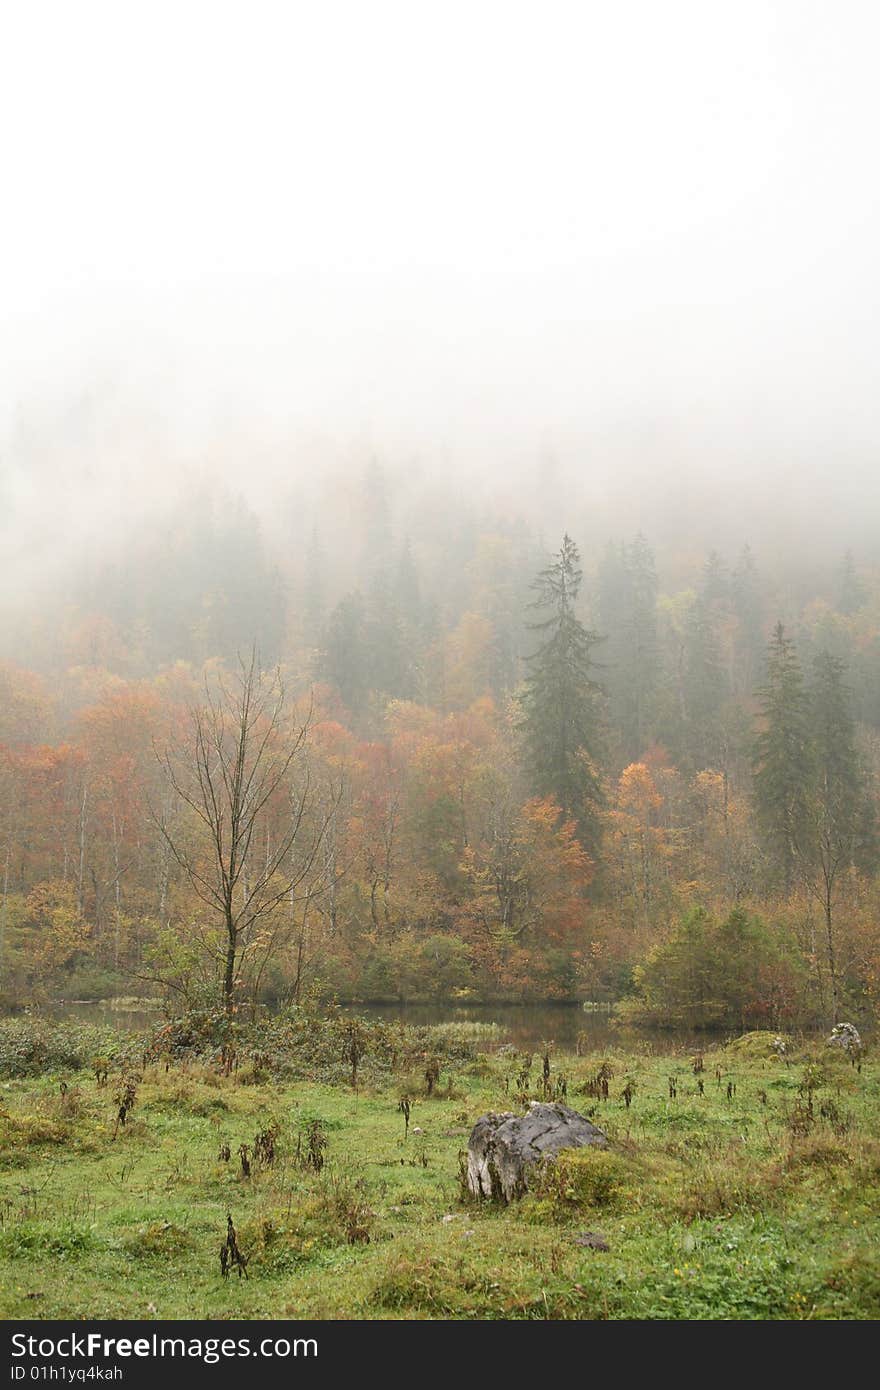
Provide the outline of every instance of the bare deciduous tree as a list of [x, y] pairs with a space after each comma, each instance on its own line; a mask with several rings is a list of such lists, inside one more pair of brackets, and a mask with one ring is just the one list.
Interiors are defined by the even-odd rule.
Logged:
[[289, 713], [280, 672], [262, 673], [254, 651], [248, 662], [241, 661], [231, 684], [220, 680], [213, 692], [206, 681], [204, 703], [189, 710], [189, 726], [158, 755], [173, 793], [195, 818], [194, 834], [182, 824], [172, 825], [166, 815], [154, 817], [164, 842], [195, 893], [221, 925], [220, 946], [215, 949], [226, 1011], [232, 1011], [238, 977], [245, 954], [259, 941], [258, 927], [285, 899], [289, 901], [315, 864], [330, 816], [310, 815], [312, 795], [306, 752], [312, 711], [299, 724]]

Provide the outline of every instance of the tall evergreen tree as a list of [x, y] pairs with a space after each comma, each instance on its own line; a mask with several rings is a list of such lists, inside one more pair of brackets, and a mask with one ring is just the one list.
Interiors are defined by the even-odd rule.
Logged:
[[724, 561], [717, 551], [711, 550], [703, 565], [701, 589], [701, 596], [707, 605], [726, 602], [730, 597], [731, 581]]
[[368, 647], [365, 637], [365, 612], [362, 596], [357, 592], [344, 597], [331, 612], [326, 627], [319, 668], [322, 676], [336, 687], [346, 707], [356, 716], [364, 710], [370, 685], [370, 664]]
[[798, 861], [798, 848], [804, 841], [812, 773], [812, 757], [807, 699], [802, 672], [794, 642], [786, 636], [783, 624], [778, 621], [768, 649], [766, 683], [758, 693], [762, 727], [755, 741], [753, 754], [754, 788], [757, 813], [786, 889], [791, 889]]
[[532, 587], [537, 596], [530, 607], [548, 615], [527, 626], [544, 637], [539, 647], [528, 659], [530, 668], [522, 698], [521, 726], [527, 772], [536, 795], [553, 797], [566, 817], [575, 819], [583, 845], [594, 852], [600, 839], [599, 814], [603, 799], [600, 769], [600, 686], [593, 677], [592, 649], [602, 638], [586, 628], [574, 611], [582, 580], [578, 547], [566, 533], [560, 550], [550, 565], [540, 572]]
[[420, 576], [408, 538], [406, 538], [400, 551], [393, 587], [393, 592], [396, 605], [410, 635], [415, 636], [419, 631], [422, 620], [422, 600]]
[[368, 652], [371, 690], [387, 698], [413, 699], [416, 693], [415, 652], [413, 640], [400, 608], [397, 588], [386, 569], [376, 569], [367, 597], [367, 623], [365, 636]]
[[804, 834], [797, 847], [809, 884], [821, 902], [825, 924], [826, 952], [831, 993], [831, 1022], [838, 1022], [840, 990], [834, 920], [835, 890], [841, 873], [854, 864], [872, 868], [875, 851], [873, 812], [857, 750], [855, 725], [851, 710], [851, 694], [845, 682], [845, 664], [828, 652], [820, 652], [815, 660], [809, 707], [814, 782]]
[[839, 612], [847, 616], [853, 614], [863, 607], [867, 598], [867, 591], [858, 573], [852, 552], [848, 550], [844, 556], [836, 577], [836, 605]]
[[722, 706], [728, 694], [727, 680], [714, 621], [714, 609], [703, 597], [698, 597], [690, 611], [685, 629], [683, 687], [685, 717], [684, 733], [688, 760], [696, 771], [718, 765]]
[[630, 762], [643, 752], [651, 736], [656, 703], [658, 672], [657, 611], [657, 580], [653, 552], [641, 532], [630, 545], [609, 547], [599, 569], [599, 609], [601, 622], [608, 641], [605, 664], [611, 719], [619, 731], [623, 759]]
[[762, 654], [762, 607], [758, 571], [750, 548], [747, 544], [742, 551], [733, 572], [731, 583], [731, 599], [733, 613], [736, 619], [737, 629], [734, 641], [734, 681], [737, 693], [743, 695], [749, 695], [754, 688]]

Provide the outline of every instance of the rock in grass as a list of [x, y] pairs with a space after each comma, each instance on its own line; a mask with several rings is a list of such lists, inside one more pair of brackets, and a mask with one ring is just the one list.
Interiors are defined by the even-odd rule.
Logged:
[[608, 1145], [605, 1134], [576, 1111], [557, 1103], [532, 1102], [526, 1116], [517, 1116], [511, 1112], [486, 1114], [477, 1121], [471, 1133], [468, 1146], [467, 1180], [469, 1189], [474, 1195], [509, 1202], [527, 1189], [529, 1170], [542, 1159], [555, 1157], [561, 1150], [593, 1145], [604, 1148]]
[[594, 1232], [586, 1231], [577, 1236], [574, 1240], [574, 1244], [578, 1246], [605, 1252], [609, 1251], [610, 1247], [601, 1234]]

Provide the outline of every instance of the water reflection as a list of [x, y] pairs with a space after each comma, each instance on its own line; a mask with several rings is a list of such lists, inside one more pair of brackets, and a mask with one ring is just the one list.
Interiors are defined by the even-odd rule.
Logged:
[[[577, 1006], [560, 1004], [379, 1004], [360, 1003], [343, 1005], [344, 1010], [372, 1019], [396, 1020], [417, 1026], [456, 1022], [475, 1022], [498, 1025], [502, 1035], [496, 1041], [509, 1043], [522, 1050], [537, 1051], [546, 1043], [556, 1051], [576, 1051], [579, 1037], [584, 1051], [599, 1051], [611, 1046], [644, 1053], [700, 1050], [725, 1039], [720, 1036], [680, 1029], [674, 1031], [621, 1029], [615, 1026], [611, 1015], [604, 1011], [586, 1011]], [[81, 1002], [59, 1004], [51, 1011], [53, 1016], [112, 1026], [128, 1031], [145, 1031], [153, 1028], [162, 1017], [160, 1010], [113, 1007], [113, 1001]]]
[[682, 1029], [674, 1031], [622, 1029], [615, 1025], [612, 1015], [606, 1011], [586, 1011], [578, 1005], [545, 1004], [473, 1004], [461, 1005], [439, 1004], [362, 1004], [345, 1006], [350, 1010], [369, 1018], [395, 1019], [415, 1025], [431, 1025], [455, 1021], [497, 1024], [505, 1036], [498, 1040], [508, 1042], [522, 1050], [538, 1050], [547, 1043], [556, 1051], [576, 1052], [580, 1037], [583, 1051], [597, 1051], [612, 1047], [647, 1053], [706, 1048], [721, 1038]]

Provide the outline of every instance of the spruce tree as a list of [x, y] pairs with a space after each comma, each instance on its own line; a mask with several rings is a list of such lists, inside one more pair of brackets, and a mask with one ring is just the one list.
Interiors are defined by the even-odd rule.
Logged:
[[786, 891], [792, 887], [798, 858], [798, 848], [804, 841], [810, 787], [812, 780], [812, 760], [807, 700], [801, 667], [793, 641], [786, 636], [783, 623], [777, 622], [768, 650], [766, 684], [757, 694], [763, 726], [755, 741], [753, 753], [754, 785], [756, 807], [769, 849], [780, 871]]
[[319, 666], [320, 676], [335, 686], [348, 710], [355, 716], [363, 713], [370, 687], [370, 655], [366, 635], [366, 624], [363, 600], [359, 592], [344, 596], [332, 611], [326, 625]]
[[836, 605], [839, 612], [849, 616], [859, 611], [864, 605], [867, 599], [867, 591], [858, 573], [852, 552], [848, 550], [844, 556], [836, 577]]
[[702, 598], [707, 605], [725, 603], [729, 600], [731, 591], [731, 581], [724, 561], [717, 551], [711, 550], [703, 565], [702, 580], [700, 591]]
[[695, 770], [716, 766], [720, 760], [722, 707], [728, 695], [728, 685], [711, 604], [698, 596], [688, 616], [684, 637], [684, 668], [682, 685], [686, 718], [683, 730], [688, 761]]
[[575, 819], [583, 846], [595, 852], [600, 837], [599, 814], [603, 799], [600, 771], [600, 686], [594, 679], [593, 647], [602, 639], [582, 623], [574, 612], [582, 578], [578, 548], [567, 533], [553, 562], [540, 572], [532, 587], [537, 596], [530, 607], [548, 615], [527, 626], [544, 637], [539, 647], [528, 659], [530, 668], [521, 701], [521, 721], [526, 769], [535, 795], [553, 797], [566, 817]]
[[737, 693], [748, 694], [753, 690], [762, 654], [762, 606], [758, 571], [750, 548], [747, 544], [742, 551], [733, 573], [731, 584], [731, 598], [733, 612], [737, 625], [734, 641], [735, 666], [734, 677]]
[[599, 610], [603, 630], [607, 635], [605, 668], [611, 719], [619, 732], [623, 760], [632, 761], [643, 753], [651, 737], [655, 718], [658, 678], [657, 595], [658, 586], [653, 554], [644, 536], [639, 534], [630, 545], [610, 546], [599, 569]]
[[834, 921], [835, 891], [840, 874], [851, 866], [873, 867], [875, 852], [873, 812], [857, 750], [855, 724], [851, 710], [851, 694], [845, 682], [845, 664], [826, 651], [816, 656], [809, 706], [814, 781], [805, 835], [799, 849], [808, 884], [821, 901], [825, 925], [826, 953], [831, 991], [831, 1021], [837, 1023], [840, 991]]

